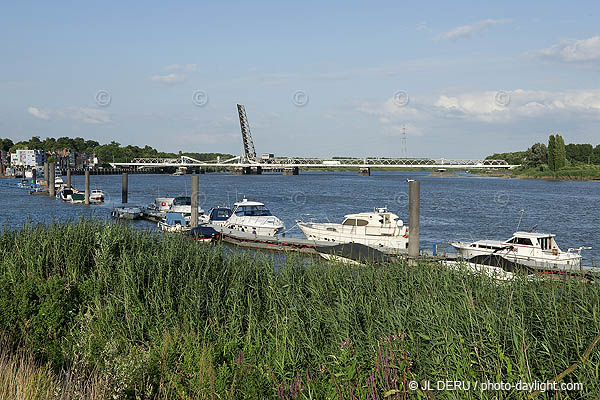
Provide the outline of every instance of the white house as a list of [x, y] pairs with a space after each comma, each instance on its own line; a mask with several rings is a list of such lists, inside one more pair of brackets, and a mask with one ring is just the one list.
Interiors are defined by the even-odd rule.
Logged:
[[25, 167], [37, 167], [42, 166], [45, 160], [45, 154], [43, 150], [16, 150], [16, 152], [11, 154], [11, 166], [14, 167], [18, 166]]

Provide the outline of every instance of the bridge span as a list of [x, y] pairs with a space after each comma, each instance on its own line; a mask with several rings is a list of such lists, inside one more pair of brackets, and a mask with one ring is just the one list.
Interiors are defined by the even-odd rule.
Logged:
[[270, 170], [280, 170], [284, 173], [296, 175], [300, 168], [359, 168], [359, 174], [369, 175], [371, 168], [390, 169], [430, 168], [443, 169], [511, 169], [518, 165], [510, 165], [504, 160], [486, 160], [414, 158], [345, 158], [337, 157], [329, 159], [319, 158], [285, 157], [275, 157], [271, 154], [264, 154], [260, 157], [257, 156], [244, 106], [238, 103], [237, 107], [241, 130], [243, 147], [243, 155], [224, 160], [200, 161], [190, 157], [184, 156], [176, 158], [139, 158], [123, 163], [111, 163], [112, 168], [128, 168], [141, 169], [171, 167], [184, 168], [215, 168], [232, 169], [238, 173], [244, 174], [259, 173]]

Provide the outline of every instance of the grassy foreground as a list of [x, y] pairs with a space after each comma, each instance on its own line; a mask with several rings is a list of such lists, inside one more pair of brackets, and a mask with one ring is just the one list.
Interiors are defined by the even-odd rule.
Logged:
[[0, 360], [0, 393], [3, 398], [65, 398], [272, 399], [501, 398], [526, 398], [528, 393], [516, 391], [476, 391], [416, 392], [408, 390], [406, 382], [450, 380], [489, 382], [548, 381], [578, 362], [561, 380], [565, 382], [582, 382], [584, 390], [551, 394], [553, 398], [600, 398], [600, 346], [594, 348], [579, 362], [600, 330], [600, 285], [574, 281], [529, 282], [521, 280], [500, 284], [490, 279], [432, 265], [346, 266], [308, 263], [292, 257], [277, 270], [265, 257], [226, 252], [223, 248], [200, 245], [180, 237], [159, 237], [122, 226], [87, 220], [73, 224], [25, 227], [0, 234], [0, 333], [2, 337]]

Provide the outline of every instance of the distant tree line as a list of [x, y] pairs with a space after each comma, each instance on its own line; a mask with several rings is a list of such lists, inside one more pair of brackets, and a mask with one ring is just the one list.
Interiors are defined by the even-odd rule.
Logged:
[[59, 152], [64, 150], [68, 150], [79, 153], [90, 154], [95, 154], [103, 163], [118, 162], [127, 162], [135, 158], [167, 158], [178, 157], [183, 155], [203, 161], [215, 160], [219, 155], [222, 159], [232, 158], [232, 155], [223, 153], [197, 153], [183, 152], [175, 153], [161, 152], [147, 145], [143, 147], [128, 145], [123, 147], [120, 143], [113, 141], [108, 144], [101, 145], [99, 142], [92, 140], [86, 140], [79, 137], [75, 138], [61, 137], [57, 139], [53, 138], [48, 138], [41, 140], [39, 136], [35, 136], [28, 140], [15, 143], [10, 139], [0, 139], [0, 145], [3, 150], [13, 152], [18, 149], [36, 149], [43, 150], [47, 152]]
[[487, 157], [486, 159], [502, 159], [513, 165], [521, 165], [526, 168], [547, 168], [552, 171], [557, 171], [564, 167], [584, 164], [595, 165], [600, 165], [600, 144], [594, 147], [592, 144], [570, 144], [566, 145], [562, 136], [558, 134], [554, 134], [549, 137], [548, 145], [541, 143], [537, 143], [525, 151], [512, 152], [506, 153], [497, 153]]

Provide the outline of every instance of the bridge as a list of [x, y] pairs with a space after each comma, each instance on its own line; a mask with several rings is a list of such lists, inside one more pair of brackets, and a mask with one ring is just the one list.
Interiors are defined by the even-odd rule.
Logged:
[[281, 171], [285, 174], [297, 175], [300, 168], [358, 168], [360, 174], [369, 175], [371, 169], [413, 169], [417, 168], [456, 169], [509, 169], [519, 166], [509, 164], [504, 160], [492, 160], [409, 158], [343, 158], [339, 157], [327, 159], [323, 158], [281, 157], [275, 157], [271, 154], [264, 154], [259, 158], [256, 153], [244, 106], [240, 104], [237, 105], [241, 129], [244, 155], [223, 160], [219, 159], [208, 161], [202, 161], [186, 156], [174, 158], [137, 158], [125, 163], [111, 163], [112, 168], [132, 168], [141, 169], [171, 167], [184, 168], [205, 168], [212, 167], [228, 169], [233, 169], [234, 173], [245, 174], [259, 174], [263, 171]]

